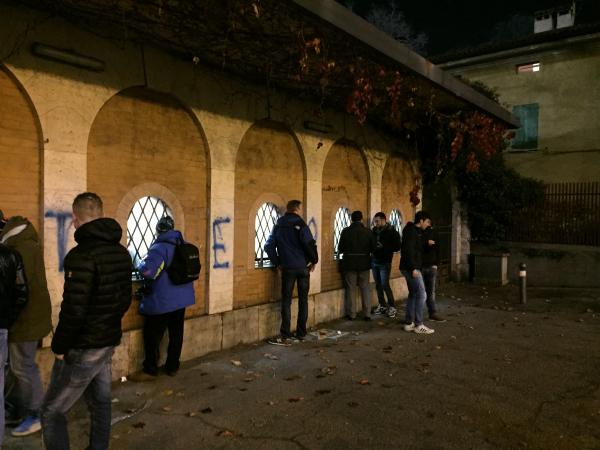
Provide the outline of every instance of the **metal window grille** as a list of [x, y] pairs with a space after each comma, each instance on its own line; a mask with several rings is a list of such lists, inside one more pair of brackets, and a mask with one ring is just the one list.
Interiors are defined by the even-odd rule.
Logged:
[[345, 207], [340, 207], [337, 211], [335, 216], [334, 227], [334, 259], [339, 259], [338, 247], [341, 235], [342, 230], [350, 225], [351, 221], [351, 218], [349, 209]]
[[259, 208], [255, 220], [255, 268], [273, 267], [272, 263], [269, 259], [264, 249], [265, 244], [271, 233], [277, 221], [281, 216], [280, 212], [276, 205], [272, 203], [264, 203]]
[[140, 279], [137, 267], [147, 255], [149, 248], [156, 237], [156, 225], [161, 218], [167, 215], [173, 217], [172, 211], [164, 201], [156, 197], [141, 197], [134, 205], [128, 217], [127, 224], [127, 247], [132, 259], [134, 268], [133, 279]]
[[390, 224], [397, 230], [400, 235], [402, 235], [402, 217], [400, 212], [399, 209], [393, 209], [390, 214], [389, 219]]

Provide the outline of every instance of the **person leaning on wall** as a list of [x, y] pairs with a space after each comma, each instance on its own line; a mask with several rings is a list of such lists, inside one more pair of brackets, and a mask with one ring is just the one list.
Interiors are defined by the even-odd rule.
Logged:
[[8, 330], [9, 330], [26, 304], [28, 299], [27, 285], [23, 263], [19, 254], [14, 250], [0, 243], [0, 449], [2, 446], [5, 426], [4, 383], [5, 366], [8, 352], [7, 343]]
[[11, 434], [20, 437], [35, 433], [41, 429], [39, 414], [43, 396], [43, 390], [39, 368], [36, 362], [38, 343], [52, 330], [51, 315], [51, 303], [47, 285], [42, 245], [33, 224], [25, 217], [17, 216], [6, 219], [0, 210], [0, 242], [17, 251], [22, 257], [28, 284], [29, 302], [9, 331], [8, 338], [10, 369], [18, 383], [17, 416], [8, 418], [8, 423], [17, 423]]

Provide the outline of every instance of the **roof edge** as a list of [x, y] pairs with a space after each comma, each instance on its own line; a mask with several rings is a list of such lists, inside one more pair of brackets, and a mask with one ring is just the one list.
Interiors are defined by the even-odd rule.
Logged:
[[299, 6], [315, 15], [391, 59], [404, 66], [411, 71], [429, 80], [434, 84], [478, 108], [487, 112], [511, 127], [520, 127], [519, 120], [503, 107], [485, 96], [402, 44], [333, 0], [292, 0]]

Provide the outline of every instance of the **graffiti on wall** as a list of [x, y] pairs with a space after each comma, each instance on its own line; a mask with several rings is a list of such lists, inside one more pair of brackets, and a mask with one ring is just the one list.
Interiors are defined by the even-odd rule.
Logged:
[[219, 256], [220, 252], [226, 253], [226, 247], [224, 243], [222, 229], [222, 225], [231, 223], [231, 219], [228, 217], [218, 217], [213, 221], [212, 228], [213, 243], [212, 247], [214, 255], [213, 269], [229, 269], [229, 261], [220, 261]]
[[57, 227], [56, 228], [58, 262], [59, 273], [64, 271], [64, 259], [66, 252], [68, 237], [68, 230], [72, 223], [72, 212], [68, 211], [49, 210], [44, 214], [45, 218], [52, 218], [56, 220]]

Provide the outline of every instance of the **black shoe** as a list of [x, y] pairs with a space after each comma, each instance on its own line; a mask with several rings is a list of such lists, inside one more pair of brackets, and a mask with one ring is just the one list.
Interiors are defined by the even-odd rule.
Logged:
[[295, 336], [296, 339], [300, 341], [305, 341], [307, 339], [307, 335], [305, 334], [300, 334], [296, 333]]
[[177, 374], [179, 369], [170, 369], [164, 366], [160, 368], [162, 369], [162, 371], [167, 375], [173, 377]]

